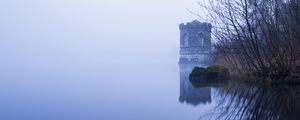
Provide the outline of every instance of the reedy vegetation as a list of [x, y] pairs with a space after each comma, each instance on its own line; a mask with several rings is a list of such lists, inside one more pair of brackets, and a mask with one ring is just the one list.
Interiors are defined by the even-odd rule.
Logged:
[[219, 63], [228, 67], [233, 71], [239, 73], [245, 72], [249, 73], [253, 73], [263, 77], [269, 77], [272, 79], [278, 80], [291, 73], [300, 62], [300, 0], [210, 0], [208, 5], [200, 5], [208, 11], [208, 16], [213, 25], [214, 30], [213, 35], [216, 41], [215, 48], [215, 52], [216, 58]]

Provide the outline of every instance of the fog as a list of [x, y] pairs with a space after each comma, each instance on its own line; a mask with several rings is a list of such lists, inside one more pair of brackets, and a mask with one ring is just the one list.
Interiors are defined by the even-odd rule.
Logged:
[[179, 0], [65, 0], [1, 0], [0, 5], [0, 90], [0, 119], [11, 120], [92, 120], [96, 119], [111, 120], [132, 120], [136, 119], [149, 120], [170, 120], [195, 119], [199, 117], [198, 113], [208, 106], [195, 107], [182, 105], [179, 101], [180, 79], [178, 60], [179, 54], [179, 24], [197, 19], [197, 17], [186, 10], [198, 10], [197, 0], [184, 1]]
[[25, 0], [10, 0], [8, 1], [0, 1], [0, 53], [1, 57], [0, 64], [29, 64], [55, 62], [63, 62], [68, 63], [73, 62], [77, 63], [92, 62], [110, 62], [133, 61], [137, 62], [146, 61], [160, 61], [177, 62], [179, 47], [179, 33], [178, 24], [184, 22], [188, 22], [198, 18], [186, 9], [198, 11], [197, 0], [184, 1], [180, 0], [100, 0]]

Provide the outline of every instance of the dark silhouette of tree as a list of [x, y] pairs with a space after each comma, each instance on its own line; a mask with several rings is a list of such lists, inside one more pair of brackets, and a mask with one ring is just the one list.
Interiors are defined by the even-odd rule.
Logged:
[[258, 76], [271, 78], [273, 80], [281, 80], [290, 74], [291, 71], [295, 69], [300, 62], [300, 1], [298, 0], [210, 0], [210, 5], [200, 5], [208, 10], [208, 15], [213, 25], [214, 30], [213, 34], [218, 43], [215, 44], [216, 52], [216, 58], [222, 60], [222, 62], [236, 72], [247, 72], [254, 73]]

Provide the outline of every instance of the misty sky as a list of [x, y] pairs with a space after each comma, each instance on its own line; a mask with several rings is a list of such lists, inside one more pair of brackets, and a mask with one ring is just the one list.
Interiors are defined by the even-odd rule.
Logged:
[[185, 9], [198, 10], [197, 0], [2, 0], [0, 3], [0, 56], [1, 54], [0, 64], [4, 65], [21, 64], [43, 64], [61, 62], [96, 62], [119, 61], [170, 61], [177, 62], [179, 49], [179, 33], [178, 24], [184, 22], [188, 22], [198, 18]]

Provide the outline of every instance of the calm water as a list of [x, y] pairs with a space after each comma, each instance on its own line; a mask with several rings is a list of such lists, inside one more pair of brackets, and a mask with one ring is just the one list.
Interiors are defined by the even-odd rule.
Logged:
[[[191, 120], [206, 119], [209, 117], [215, 118], [218, 114], [215, 108], [222, 112], [222, 109], [227, 108], [227, 113], [236, 113], [234, 110], [240, 111], [244, 109], [228, 106], [228, 103], [243, 103], [239, 101], [248, 101], [253, 91], [260, 90], [255, 87], [230, 87], [212, 88], [208, 87], [202, 88], [196, 88], [188, 81], [188, 76], [194, 65], [179, 65], [176, 63], [143, 62], [137, 63], [118, 63], [105, 63], [97, 65], [89, 63], [79, 64], [66, 64], [62, 63], [44, 64], [33, 64], [9, 66], [3, 66], [1, 71], [0, 92], [0, 119], [3, 120]], [[270, 101], [269, 97], [262, 100]], [[241, 93], [235, 91], [248, 91]], [[255, 104], [259, 99], [250, 104]], [[271, 106], [265, 109], [272, 109]], [[241, 113], [237, 113], [235, 116]]]
[[[1, 100], [0, 105], [0, 119], [3, 120], [93, 120], [195, 120], [199, 119], [202, 113], [212, 108], [213, 102], [209, 96], [200, 102], [195, 102], [192, 97], [197, 94], [189, 83], [186, 77], [189, 72], [180, 72], [180, 66], [176, 63], [160, 63], [156, 62], [134, 63], [118, 63], [105, 63], [97, 65], [88, 63], [80, 64], [61, 63], [45, 64], [41, 63], [3, 66], [0, 77], [0, 96]], [[204, 89], [205, 94], [210, 95], [211, 89]]]

